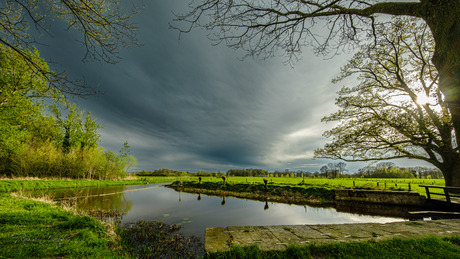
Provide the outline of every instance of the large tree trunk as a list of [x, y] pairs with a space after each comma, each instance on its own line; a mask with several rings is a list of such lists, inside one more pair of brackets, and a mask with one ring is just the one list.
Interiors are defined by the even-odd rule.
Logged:
[[[439, 86], [446, 99], [452, 118], [455, 134], [456, 146], [460, 141], [460, 14], [460, 0], [423, 0], [424, 8], [424, 12], [422, 15], [424, 19], [430, 27], [436, 43], [434, 56], [433, 57], [433, 62], [439, 73]], [[460, 156], [456, 155], [453, 161], [444, 161], [451, 165], [451, 172], [443, 172], [446, 179], [446, 185], [460, 187]]]
[[448, 186], [460, 187], [460, 160], [458, 154], [456, 159], [447, 167], [442, 170], [445, 180], [445, 185]]

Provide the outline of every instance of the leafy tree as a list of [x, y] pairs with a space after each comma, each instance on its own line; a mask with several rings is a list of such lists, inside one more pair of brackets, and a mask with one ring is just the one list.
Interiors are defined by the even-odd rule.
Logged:
[[119, 154], [124, 172], [128, 172], [128, 171], [131, 167], [135, 167], [137, 165], [137, 161], [135, 157], [131, 155], [131, 152], [130, 147], [127, 141], [125, 141], [123, 145], [123, 147], [119, 152]]
[[336, 178], [338, 177], [345, 172], [346, 165], [347, 164], [343, 162], [340, 162], [336, 163], [329, 163], [326, 165], [325, 165], [320, 168], [321, 173], [325, 175], [326, 178], [330, 177], [331, 178]]
[[325, 177], [328, 178], [328, 174], [329, 170], [328, 166], [325, 165], [320, 168], [320, 172], [323, 174], [325, 174]]
[[51, 108], [52, 112], [56, 118], [58, 124], [62, 131], [62, 141], [61, 141], [64, 152], [68, 153], [72, 148], [97, 147], [99, 140], [100, 135], [97, 132], [100, 126], [95, 120], [91, 118], [91, 113], [88, 112], [83, 115], [83, 112], [74, 105], [67, 105], [68, 113], [65, 118], [62, 118], [61, 112], [55, 104]]
[[385, 160], [399, 158], [410, 158], [423, 160], [432, 164], [441, 170], [448, 186], [460, 186], [460, 172], [458, 147], [455, 140], [454, 128], [448, 108], [447, 100], [438, 87], [439, 74], [430, 60], [434, 53], [434, 42], [426, 25], [417, 22], [397, 19], [392, 27], [376, 26], [376, 35], [379, 40], [377, 46], [365, 45], [343, 69], [341, 75], [334, 80], [338, 82], [352, 76], [357, 76], [358, 84], [353, 87], [344, 86], [338, 93], [337, 104], [342, 110], [322, 119], [325, 121], [340, 121], [339, 125], [323, 135], [333, 138], [333, 142], [325, 145], [323, 149], [316, 150], [315, 155], [321, 157], [339, 158], [348, 161], [360, 161]]
[[[20, 58], [18, 53], [11, 49], [0, 45], [0, 174], [10, 176], [17, 176], [90, 178], [117, 178], [124, 175], [127, 169], [135, 164], [135, 158], [129, 155], [129, 145], [125, 144], [126, 152], [119, 155], [112, 151], [108, 150], [104, 152], [102, 148], [98, 147], [99, 135], [97, 131], [100, 127], [89, 113], [85, 114], [74, 105], [68, 104], [56, 88], [49, 87], [49, 83], [43, 75], [30, 68], [30, 64]], [[59, 104], [64, 104], [68, 106], [67, 115], [64, 119], [56, 105], [52, 105], [51, 109], [55, 117], [46, 112], [52, 102]], [[39, 56], [38, 51], [34, 50], [31, 56], [43, 70], [48, 70], [47, 64]]]
[[[348, 49], [349, 43], [360, 42], [371, 38], [377, 44], [376, 32], [377, 24], [387, 22], [384, 15], [417, 17], [427, 25], [433, 36], [435, 47], [432, 57], [432, 62], [439, 72], [437, 81], [440, 91], [444, 94], [445, 102], [452, 115], [451, 125], [457, 134], [452, 135], [456, 143], [460, 143], [460, 88], [460, 14], [460, 0], [421, 0], [409, 2], [393, 1], [361, 0], [313, 0], [309, 1], [299, 0], [290, 1], [276, 0], [262, 0], [258, 1], [238, 0], [200, 0], [192, 2], [190, 11], [176, 17], [176, 22], [172, 26], [183, 32], [188, 32], [195, 26], [203, 27], [211, 31], [210, 36], [216, 43], [225, 42], [229, 47], [246, 50], [249, 55], [260, 56], [264, 58], [278, 54], [279, 49], [290, 58], [297, 56], [305, 45], [315, 46], [316, 53], [335, 53]], [[451, 170], [456, 179], [460, 179], [460, 160], [458, 156], [452, 157], [454, 165]], [[449, 181], [451, 185], [460, 186], [459, 180]], [[326, 31], [322, 35], [319, 30]]]
[[336, 167], [338, 171], [338, 172], [340, 175], [344, 173], [346, 170], [346, 163], [342, 162], [338, 162], [337, 164], [336, 162]]
[[83, 130], [82, 134], [80, 138], [80, 143], [82, 148], [86, 147], [90, 147], [94, 148], [98, 146], [99, 138], [100, 140], [100, 135], [98, 131], [101, 127], [101, 125], [96, 122], [96, 120], [91, 117], [91, 114], [92, 113], [88, 112], [84, 115], [85, 119], [83, 125]]
[[[57, 99], [59, 96], [53, 89], [49, 89], [48, 85], [41, 75], [30, 69], [30, 65], [20, 58], [18, 54], [9, 48], [0, 45], [0, 151], [0, 157], [5, 158], [16, 153], [23, 148], [25, 140], [34, 138], [44, 140], [56, 138], [57, 133], [55, 128], [51, 126], [54, 122], [51, 117], [44, 116], [41, 112], [44, 107], [43, 100], [47, 98]], [[44, 71], [48, 71], [49, 69], [46, 63], [39, 56], [39, 52], [35, 49], [27, 52], [31, 59]]]
[[131, 20], [132, 16], [138, 12], [134, 7], [130, 12], [126, 12], [127, 5], [121, 3], [117, 0], [100, 1], [96, 0], [81, 0], [77, 1], [65, 0], [58, 1], [50, 0], [28, 0], [24, 1], [14, 0], [4, 0], [0, 6], [0, 44], [3, 48], [7, 47], [16, 52], [16, 56], [29, 66], [33, 73], [40, 74], [50, 85], [64, 92], [76, 94], [87, 94], [92, 92], [86, 87], [80, 85], [79, 87], [69, 82], [65, 73], [56, 73], [44, 68], [33, 56], [33, 45], [39, 44], [39, 37], [43, 35], [52, 35], [49, 24], [60, 21], [66, 26], [66, 30], [75, 30], [81, 34], [81, 41], [86, 49], [85, 59], [93, 59], [113, 62], [118, 59], [118, 50], [123, 46], [127, 46], [131, 43], [135, 43], [135, 27]]
[[337, 178], [338, 173], [337, 164], [333, 163], [328, 163], [327, 168], [328, 166], [328, 172], [331, 178]]

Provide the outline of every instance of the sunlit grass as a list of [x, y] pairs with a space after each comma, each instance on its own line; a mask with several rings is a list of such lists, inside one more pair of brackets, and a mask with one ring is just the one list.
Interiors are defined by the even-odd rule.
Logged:
[[232, 247], [230, 251], [208, 254], [205, 258], [241, 258], [239, 259], [250, 258], [460, 258], [460, 236], [442, 237], [430, 237], [407, 239], [394, 239], [383, 241], [373, 241], [329, 244], [321, 245], [314, 244], [306, 246], [290, 246], [284, 251], [262, 251], [256, 246], [245, 247], [237, 246]]
[[52, 258], [56, 257], [77, 258], [109, 258], [120, 257], [125, 252], [117, 247], [116, 237], [112, 230], [94, 218], [82, 215], [77, 215], [73, 212], [66, 211], [61, 207], [51, 204], [18, 197], [12, 197], [8, 194], [0, 194], [0, 240], [0, 258]]
[[[444, 179], [417, 179], [413, 178], [409, 179], [397, 178], [337, 178], [333, 179], [319, 178], [283, 177], [233, 177], [226, 177], [226, 182], [229, 184], [235, 183], [258, 184], [263, 184], [263, 179], [267, 179], [269, 184], [273, 185], [300, 186], [316, 186], [334, 189], [358, 189], [381, 190], [409, 191], [409, 184], [410, 186], [410, 191], [416, 192], [426, 196], [426, 191], [424, 187], [419, 187], [419, 185], [427, 185], [444, 186], [445, 182]], [[202, 182], [222, 182], [222, 177], [202, 177]], [[186, 180], [188, 181], [192, 180], [198, 182], [198, 177], [194, 177]]]
[[29, 178], [13, 179], [0, 179], [0, 192], [9, 192], [23, 190], [34, 190], [47, 189], [64, 188], [91, 187], [110, 186], [117, 185], [137, 185], [150, 183], [172, 182], [176, 180], [176, 177], [136, 177], [132, 179], [110, 180], [89, 180], [83, 179], [79, 180], [73, 179], [37, 179], [27, 177]]

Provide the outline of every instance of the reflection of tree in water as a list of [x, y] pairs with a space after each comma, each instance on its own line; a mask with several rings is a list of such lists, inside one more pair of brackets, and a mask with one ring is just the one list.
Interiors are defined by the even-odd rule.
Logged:
[[225, 198], [225, 194], [223, 194], [222, 199], [223, 199], [221, 203], [221, 204], [223, 207], [226, 203]]
[[269, 209], [268, 200], [269, 199], [265, 199], [265, 203], [264, 210], [268, 210]]

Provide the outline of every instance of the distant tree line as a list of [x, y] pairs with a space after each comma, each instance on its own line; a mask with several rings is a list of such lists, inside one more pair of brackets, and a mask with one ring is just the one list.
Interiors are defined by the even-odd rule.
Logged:
[[141, 176], [179, 176], [183, 175], [185, 176], [190, 174], [188, 172], [178, 171], [173, 170], [169, 169], [162, 168], [152, 171], [146, 171], [144, 170], [140, 172], [135, 173], [136, 175]]
[[220, 177], [225, 176], [230, 177], [234, 176], [245, 177], [265, 177], [312, 178], [411, 178], [434, 179], [443, 179], [443, 174], [438, 168], [418, 167], [400, 167], [391, 162], [382, 162], [375, 165], [368, 165], [354, 173], [350, 173], [346, 168], [347, 163], [341, 162], [336, 163], [329, 163], [321, 167], [319, 172], [317, 171], [313, 173], [309, 171], [298, 170], [294, 171], [287, 169], [283, 171], [279, 171], [277, 170], [272, 172], [262, 169], [230, 169], [226, 172], [211, 172], [199, 171], [196, 173], [185, 172], [168, 169], [158, 169], [154, 171], [144, 171], [136, 173], [139, 176], [197, 176]]
[[353, 174], [354, 177], [371, 178], [413, 178], [436, 179], [442, 179], [443, 175], [441, 171], [436, 168], [418, 167], [412, 167], [402, 168], [397, 166], [391, 162], [381, 162], [374, 166], [367, 166], [363, 168], [359, 169], [357, 173]]
[[266, 176], [268, 175], [268, 171], [261, 169], [231, 169], [226, 172], [227, 177], [228, 176], [246, 176], [251, 177], [262, 176]]
[[346, 164], [342, 162], [337, 163], [330, 163], [321, 167], [321, 173], [316, 173], [312, 175], [316, 177], [329, 178], [398, 178], [412, 178], [435, 179], [442, 179], [443, 175], [441, 171], [436, 168], [420, 167], [400, 167], [392, 162], [381, 162], [375, 165], [368, 165], [362, 168], [358, 169], [358, 171], [354, 173], [344, 173], [348, 171], [345, 168]]
[[140, 172], [135, 172], [134, 174], [138, 176], [188, 176], [217, 177], [221, 177], [225, 175], [224, 173], [220, 172], [211, 172], [199, 171], [196, 173], [191, 173], [189, 172], [172, 170], [172, 169], [161, 168], [153, 171], [148, 171], [144, 170]]

